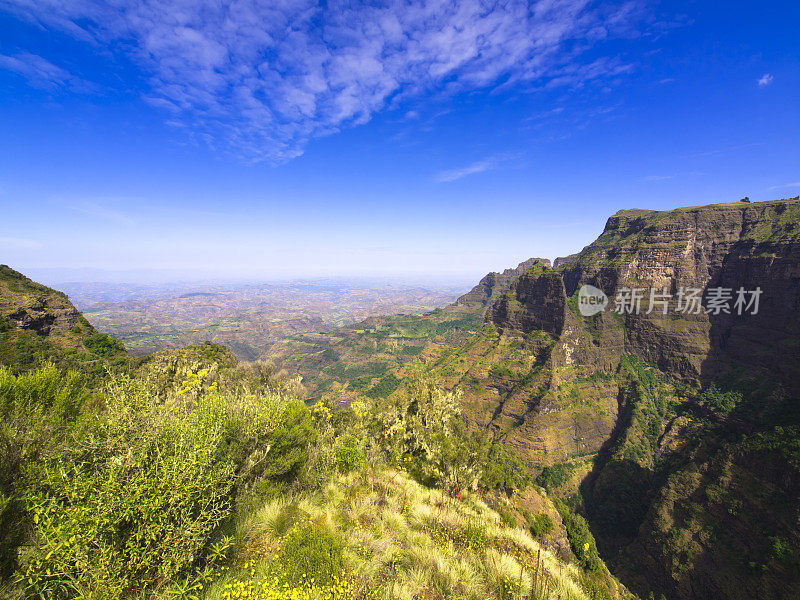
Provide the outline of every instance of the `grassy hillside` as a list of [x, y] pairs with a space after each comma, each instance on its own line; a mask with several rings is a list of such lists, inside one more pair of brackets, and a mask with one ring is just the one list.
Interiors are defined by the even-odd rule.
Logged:
[[552, 518], [527, 513], [505, 494], [527, 486], [524, 470], [512, 455], [466, 428], [460, 417], [457, 395], [441, 391], [422, 374], [408, 380], [392, 402], [356, 403], [344, 410], [317, 403], [312, 409], [292, 397], [294, 381], [274, 379], [257, 365], [238, 364], [223, 348], [210, 344], [156, 355], [134, 374], [112, 376], [100, 396], [87, 394], [85, 379], [78, 373], [63, 373], [51, 365], [19, 376], [0, 366], [2, 460], [7, 467], [0, 481], [0, 544], [4, 597], [13, 598], [498, 598], [619, 598], [628, 596], [598, 559], [591, 535], [565, 521], [577, 560], [569, 565], [546, 550], [545, 538], [552, 533]]
[[128, 358], [124, 346], [112, 338], [97, 332], [70, 302], [65, 294], [37, 283], [5, 265], [0, 265], [0, 364], [5, 365], [15, 372], [23, 372], [35, 367], [45, 360], [51, 361], [59, 367], [82, 371], [94, 379], [102, 378], [108, 367], [128, 366]]
[[451, 354], [481, 327], [487, 308], [508, 289], [509, 285], [528, 268], [538, 264], [550, 264], [544, 259], [533, 258], [501, 273], [489, 273], [471, 290], [446, 307], [417, 315], [400, 315], [370, 318], [351, 326], [339, 328], [325, 333], [296, 335], [274, 344], [266, 356], [291, 372], [301, 375], [310, 397], [315, 400], [327, 395], [341, 402], [350, 401], [362, 395], [374, 398], [385, 398], [395, 391], [409, 368], [418, 363], [430, 365]]
[[448, 307], [420, 315], [381, 317], [372, 318], [352, 326], [340, 328], [328, 333], [298, 335], [276, 343], [266, 355], [291, 373], [301, 374], [310, 398], [317, 399], [326, 394], [332, 394], [341, 401], [351, 400], [365, 394], [370, 397], [386, 397], [394, 391], [405, 372], [405, 365], [422, 361], [427, 362], [446, 354], [461, 343], [479, 327], [482, 317], [473, 311], [457, 307]]

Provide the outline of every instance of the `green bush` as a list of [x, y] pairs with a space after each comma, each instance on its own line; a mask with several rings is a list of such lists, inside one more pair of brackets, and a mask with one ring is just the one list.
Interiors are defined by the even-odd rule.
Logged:
[[525, 466], [519, 458], [505, 447], [501, 442], [493, 443], [489, 450], [486, 464], [481, 477], [481, 485], [489, 489], [502, 489], [508, 492], [525, 489], [530, 483], [530, 477]]
[[575, 465], [571, 463], [562, 463], [549, 466], [545, 466], [536, 478], [536, 483], [545, 488], [548, 492], [552, 492], [562, 486], [569, 478], [575, 469]]
[[67, 440], [68, 434], [76, 425], [77, 418], [87, 398], [84, 379], [76, 373], [62, 375], [54, 365], [47, 363], [40, 370], [15, 376], [7, 367], [0, 367], [0, 495], [0, 577], [9, 577], [17, 566], [17, 549], [24, 541], [27, 528], [30, 524], [23, 500], [18, 490], [25, 487], [21, 476], [27, 468], [58, 453]]
[[390, 373], [386, 375], [381, 379], [371, 388], [366, 392], [366, 396], [373, 398], [385, 398], [392, 394], [397, 389], [401, 382], [397, 377]]
[[585, 520], [581, 515], [574, 513], [559, 499], [555, 499], [554, 503], [565, 526], [572, 551], [583, 567], [590, 572], [595, 572], [601, 569], [602, 563], [598, 553], [595, 540]]
[[364, 453], [357, 440], [353, 435], [347, 434], [337, 438], [334, 445], [334, 462], [338, 471], [342, 473], [347, 473], [360, 468], [364, 465], [365, 461]]
[[734, 409], [742, 400], [742, 393], [734, 390], [723, 391], [713, 383], [701, 393], [699, 397], [700, 401], [714, 408], [722, 413], [728, 413]]
[[[161, 402], [150, 391], [148, 382], [121, 377], [112, 380], [104, 393], [105, 405], [87, 403], [81, 378], [74, 374], [61, 375], [51, 364], [40, 371], [15, 377], [5, 369], [0, 369], [3, 447], [20, 448], [15, 459], [19, 467], [12, 488], [25, 491], [11, 501], [3, 489], [0, 505], [5, 515], [15, 500], [20, 513], [15, 518], [25, 524], [30, 538], [18, 569], [20, 584], [29, 597], [111, 599], [143, 596], [162, 582], [190, 579], [207, 559], [211, 540], [232, 509], [233, 493], [245, 465], [255, 462], [251, 457], [264, 452], [265, 435], [276, 421], [278, 396], [253, 397], [207, 393], [190, 398], [174, 394]], [[3, 531], [3, 543], [10, 538]]]
[[552, 518], [546, 513], [541, 513], [533, 517], [528, 518], [528, 524], [532, 536], [541, 538], [549, 535], [554, 530], [554, 524]]
[[117, 340], [107, 335], [100, 333], [94, 333], [83, 338], [83, 345], [91, 352], [102, 357], [109, 357], [118, 354], [122, 354], [126, 352], [125, 347]]
[[474, 522], [469, 522], [464, 528], [464, 538], [467, 546], [475, 550], [481, 551], [485, 550], [488, 540], [488, 536], [485, 528], [479, 524]]
[[270, 445], [264, 461], [263, 475], [277, 483], [276, 489], [280, 488], [290, 480], [297, 477], [309, 459], [309, 447], [315, 441], [317, 434], [315, 430], [311, 413], [304, 403], [296, 400], [289, 402], [282, 412], [279, 423], [272, 433], [269, 441]]
[[293, 585], [299, 585], [306, 581], [312, 580], [316, 583], [324, 586], [332, 583], [334, 577], [340, 573], [344, 566], [344, 544], [336, 535], [325, 527], [311, 522], [307, 522], [295, 526], [286, 537], [281, 550], [280, 560], [283, 573], [288, 582]]

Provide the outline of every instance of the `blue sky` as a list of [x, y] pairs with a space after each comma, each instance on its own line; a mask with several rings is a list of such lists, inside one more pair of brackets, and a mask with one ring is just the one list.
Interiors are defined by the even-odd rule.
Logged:
[[800, 42], [800, 6], [794, 2], [589, 2], [582, 0], [542, 0], [538, 2], [326, 2], [237, 0], [233, 2], [129, 0], [0, 0], [0, 261], [29, 272], [91, 273], [93, 279], [159, 270], [183, 278], [265, 278], [371, 275], [470, 280], [534, 256], [553, 257], [573, 253], [596, 238], [609, 215], [622, 208], [667, 208], [740, 199], [764, 200], [800, 195]]

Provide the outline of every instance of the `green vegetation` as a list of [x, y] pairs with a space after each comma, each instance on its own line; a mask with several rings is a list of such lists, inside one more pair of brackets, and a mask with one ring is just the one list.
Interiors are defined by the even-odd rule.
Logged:
[[[265, 364], [239, 365], [221, 346], [207, 344], [155, 355], [134, 374], [112, 374], [105, 385], [90, 392], [84, 375], [61, 371], [51, 362], [27, 374], [0, 368], [0, 400], [4, 472], [0, 481], [0, 545], [5, 595], [12, 598], [107, 599], [138, 597], [232, 599], [413, 597], [428, 592], [470, 598], [521, 598], [538, 586], [543, 598], [563, 594], [584, 599], [584, 572], [558, 563], [509, 517], [503, 522], [475, 493], [478, 483], [511, 492], [529, 483], [519, 460], [501, 445], [468, 428], [461, 417], [457, 394], [445, 392], [420, 370], [405, 380], [390, 400], [370, 399], [336, 411], [322, 402], [310, 409], [290, 395], [296, 380], [284, 378]], [[101, 337], [97, 348], [115, 348]]]
[[83, 344], [89, 351], [99, 356], [107, 358], [119, 354], [125, 353], [126, 351], [123, 345], [113, 338], [107, 335], [100, 333], [92, 333], [83, 338]]
[[382, 378], [378, 383], [369, 389], [366, 393], [367, 396], [371, 398], [386, 398], [396, 390], [400, 384], [400, 380], [394, 374], [388, 374]]
[[580, 515], [570, 511], [564, 503], [556, 499], [555, 504], [565, 526], [572, 551], [581, 563], [584, 568], [591, 572], [599, 571], [602, 566], [602, 562], [599, 557], [595, 540], [584, 518]]
[[742, 400], [742, 392], [733, 390], [722, 391], [717, 385], [712, 383], [709, 387], [702, 391], [698, 398], [698, 400], [724, 414], [731, 412]]
[[536, 483], [544, 488], [549, 492], [553, 492], [565, 484], [577, 466], [572, 463], [560, 463], [555, 465], [545, 466], [536, 478]]
[[552, 518], [546, 513], [541, 513], [535, 516], [529, 516], [527, 519], [528, 525], [532, 536], [536, 538], [542, 538], [550, 535], [554, 529], [554, 524]]
[[525, 466], [515, 454], [509, 450], [501, 443], [497, 442], [491, 445], [487, 458], [487, 464], [483, 472], [480, 483], [486, 489], [502, 489], [509, 492], [515, 489], [525, 489], [530, 483], [530, 477]]

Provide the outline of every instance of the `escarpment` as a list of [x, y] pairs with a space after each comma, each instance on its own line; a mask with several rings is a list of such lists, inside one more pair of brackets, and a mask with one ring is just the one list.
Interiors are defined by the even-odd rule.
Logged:
[[[800, 450], [800, 205], [800, 198], [757, 203], [736, 203], [682, 208], [669, 211], [623, 210], [610, 217], [601, 235], [579, 253], [557, 261], [555, 269], [542, 262], [528, 265], [486, 309], [484, 328], [434, 368], [450, 385], [462, 388], [465, 412], [475, 425], [487, 427], [516, 451], [539, 474], [540, 483], [587, 515], [604, 555], [635, 591], [664, 593], [669, 598], [709, 598], [791, 597], [791, 590], [800, 589], [800, 555], [780, 551], [785, 547], [800, 548]], [[582, 313], [581, 287], [599, 288], [609, 300], [603, 310], [587, 317]]]

